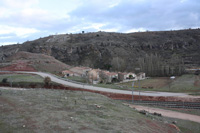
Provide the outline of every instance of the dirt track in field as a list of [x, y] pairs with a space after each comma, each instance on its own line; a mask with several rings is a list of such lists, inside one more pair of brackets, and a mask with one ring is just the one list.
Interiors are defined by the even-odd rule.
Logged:
[[186, 120], [188, 120], [200, 123], [200, 116], [188, 114], [174, 111], [167, 110], [156, 108], [148, 107], [144, 106], [136, 105], [127, 104], [129, 107], [134, 108], [137, 110], [142, 111], [140, 110], [145, 110], [149, 112], [149, 113], [153, 113], [155, 112], [161, 114], [162, 114], [162, 116], [174, 118]]

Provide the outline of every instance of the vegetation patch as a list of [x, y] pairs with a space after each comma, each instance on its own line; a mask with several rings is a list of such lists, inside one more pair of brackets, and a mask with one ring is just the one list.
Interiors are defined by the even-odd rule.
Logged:
[[[200, 91], [200, 84], [197, 84], [197, 82], [200, 82], [200, 77], [196, 75], [190, 74], [186, 74], [175, 78], [175, 80], [172, 80], [168, 77], [156, 77], [143, 80], [139, 81], [140, 82], [136, 81], [134, 85], [134, 90], [149, 91], [156, 91], [173, 92], [180, 92], [191, 93], [194, 95], [198, 95]], [[122, 83], [118, 85], [125, 86], [128, 88], [132, 88], [132, 82], [128, 82], [126, 83]]]
[[[148, 131], [157, 132], [176, 132], [175, 129], [170, 127], [166, 124], [162, 122], [156, 121], [151, 120], [151, 118], [147, 118], [136, 111], [124, 105], [119, 101], [115, 101], [104, 96], [97, 94], [87, 92], [73, 91], [64, 90], [38, 89], [16, 90], [7, 90], [3, 89], [0, 98], [0, 104], [2, 105], [0, 108], [1, 113], [0, 118], [1, 123], [4, 123], [4, 128], [0, 128], [1, 132], [5, 132], [8, 130], [6, 125], [13, 124], [11, 125], [15, 128], [15, 132], [150, 132]], [[147, 123], [149, 122], [153, 123], [157, 128], [152, 127]]]
[[87, 83], [86, 79], [81, 77], [75, 76], [71, 76], [66, 78], [68, 79], [79, 82], [83, 83]]

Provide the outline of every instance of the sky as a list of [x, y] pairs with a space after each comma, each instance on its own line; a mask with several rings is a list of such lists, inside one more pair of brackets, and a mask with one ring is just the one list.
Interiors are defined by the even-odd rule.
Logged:
[[58, 34], [75, 33], [81, 33], [82, 31], [89, 32], [105, 31], [108, 32], [120, 32], [125, 33], [145, 31], [152, 31], [175, 30], [193, 28], [200, 28], [200, 0], [0, 0], [0, 45], [14, 44], [37, 39], [41, 37]]

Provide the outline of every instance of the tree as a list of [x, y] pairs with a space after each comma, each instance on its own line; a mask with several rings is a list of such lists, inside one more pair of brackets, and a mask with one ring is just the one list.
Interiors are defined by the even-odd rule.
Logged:
[[45, 85], [49, 85], [51, 82], [51, 78], [49, 77], [45, 77], [44, 80]]
[[195, 75], [199, 75], [200, 74], [200, 70], [196, 70], [195, 73]]
[[129, 79], [132, 79], [134, 77], [131, 75], [129, 75]]
[[166, 61], [160, 56], [156, 54], [149, 54], [151, 55], [146, 54], [144, 57], [140, 57], [138, 60], [139, 66], [141, 69], [141, 71], [145, 72], [147, 75], [152, 76], [166, 76], [179, 75], [183, 74], [185, 69], [184, 68], [184, 63], [182, 59], [182, 58], [177, 55], [172, 55], [174, 56], [170, 59]]
[[2, 81], [2, 83], [7, 83], [7, 78], [3, 78]]
[[111, 62], [112, 68], [113, 70], [118, 71], [124, 71], [126, 68], [126, 64], [125, 60], [121, 59], [123, 58], [118, 57], [114, 57]]

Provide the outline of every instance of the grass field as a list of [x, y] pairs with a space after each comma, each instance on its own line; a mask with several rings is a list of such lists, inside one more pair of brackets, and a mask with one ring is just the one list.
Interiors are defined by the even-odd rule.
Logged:
[[12, 90], [1, 89], [0, 104], [0, 132], [18, 132], [23, 133], [30, 132], [28, 133], [37, 132], [86, 132], [84, 133], [91, 132], [122, 132], [126, 133], [133, 132], [139, 133], [143, 132], [147, 133], [156, 132], [176, 132], [176, 130], [172, 128], [166, 123], [163, 121], [152, 120], [155, 118], [147, 117], [128, 107], [124, 105], [119, 101], [115, 101], [104, 96], [94, 93], [62, 90], [42, 89], [13, 90]]
[[124, 87], [124, 86], [121, 87], [117, 85], [113, 84], [98, 84], [94, 85], [94, 86], [106, 88], [117, 89], [125, 89], [123, 90], [129, 89]]
[[152, 116], [155, 120], [160, 121], [162, 121], [166, 123], [169, 123], [176, 122], [176, 126], [180, 128], [179, 129], [181, 130], [181, 133], [199, 133], [200, 131], [200, 123], [198, 123], [191, 121], [183, 120], [174, 118], [164, 117], [154, 116], [151, 115], [147, 116], [151, 118]]
[[[37, 75], [29, 74], [1, 74], [0, 77], [0, 83], [3, 85], [13, 86], [20, 87], [26, 87], [24, 88], [28, 87], [29, 88], [34, 86], [37, 87], [43, 87], [45, 85], [44, 80], [43, 78]], [[7, 79], [6, 83], [4, 82], [3, 84], [3, 79]], [[54, 84], [52, 81], [51, 84]]]
[[73, 80], [78, 82], [85, 83], [86, 83], [86, 79], [82, 78], [83, 77], [73, 76], [69, 76], [71, 77], [67, 77], [67, 79]]
[[7, 78], [7, 82], [12, 82], [10, 81], [15, 82], [30, 82], [28, 83], [32, 82], [37, 83], [42, 83], [43, 82], [43, 78], [37, 75], [25, 74], [1, 74], [0, 77], [0, 81], [1, 83], [3, 79], [6, 78]]
[[[175, 80], [170, 80], [169, 77], [157, 77], [143, 80], [138, 82], [138, 81], [135, 82], [135, 86], [134, 88], [135, 90], [148, 91], [158, 91], [175, 92], [182, 92], [191, 93], [194, 95], [198, 95], [200, 91], [200, 76], [199, 76], [188, 74], [177, 77], [176, 76]], [[131, 88], [132, 86], [132, 82], [126, 82], [128, 83], [124, 83], [118, 84], [122, 86], [126, 86], [127, 88]], [[141, 87], [141, 88], [139, 87], [140, 85]]]

